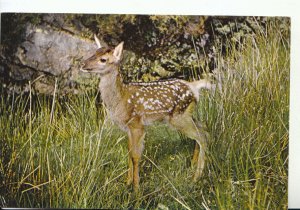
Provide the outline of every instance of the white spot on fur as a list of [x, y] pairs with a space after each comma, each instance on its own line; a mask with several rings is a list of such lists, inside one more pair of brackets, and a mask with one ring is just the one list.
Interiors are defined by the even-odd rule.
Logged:
[[139, 98], [137, 102], [141, 104], [144, 103], [144, 97], [140, 97], [142, 98]]
[[160, 100], [156, 99], [153, 101], [155, 104], [161, 105], [162, 103]]
[[154, 110], [154, 107], [153, 106], [148, 104], [148, 102], [147, 100], [144, 104], [143, 102], [144, 109], [147, 110]]

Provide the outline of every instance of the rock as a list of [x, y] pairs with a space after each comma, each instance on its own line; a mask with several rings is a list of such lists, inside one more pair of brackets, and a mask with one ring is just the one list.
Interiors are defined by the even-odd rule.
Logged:
[[[54, 85], [53, 80], [54, 77], [59, 78], [60, 87], [62, 90], [73, 85], [74, 87], [78, 81], [83, 82], [85, 78], [90, 78], [93, 76], [87, 74], [83, 75], [79, 70], [81, 61], [92, 55], [97, 48], [95, 42], [82, 37], [72, 35], [65, 32], [56, 30], [48, 25], [43, 25], [35, 26], [31, 24], [27, 24], [23, 43], [22, 42], [18, 47], [12, 59], [9, 59], [7, 67], [1, 67], [7, 70], [11, 79], [20, 81], [25, 80], [27, 81], [32, 80], [41, 75], [46, 75], [46, 77], [42, 80], [35, 83], [35, 90], [39, 93], [44, 93], [49, 94], [53, 88]], [[88, 84], [87, 80], [84, 81]]]
[[47, 26], [42, 26], [36, 27], [29, 24], [26, 31], [26, 41], [22, 43], [17, 52], [16, 56], [20, 61], [22, 65], [48, 73], [54, 76], [58, 76], [64, 74], [68, 71], [77, 70], [78, 68], [78, 64], [82, 58], [87, 58], [89, 54], [97, 49], [95, 43], [89, 40], [85, 40], [79, 37], [71, 35], [61, 31], [57, 31]]

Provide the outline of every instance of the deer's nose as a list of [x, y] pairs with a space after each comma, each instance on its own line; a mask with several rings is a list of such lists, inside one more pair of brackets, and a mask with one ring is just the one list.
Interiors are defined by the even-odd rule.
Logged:
[[86, 62], [83, 62], [79, 64], [80, 70], [80, 71], [85, 72], [89, 71], [90, 70], [92, 69], [87, 68], [86, 64], [84, 63]]
[[79, 65], [80, 68], [84, 69], [86, 65], [85, 64], [84, 62], [81, 62]]

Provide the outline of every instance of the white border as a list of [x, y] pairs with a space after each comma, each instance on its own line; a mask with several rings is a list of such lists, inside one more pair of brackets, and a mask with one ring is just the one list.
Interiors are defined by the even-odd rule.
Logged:
[[206, 15], [263, 16], [288, 16], [292, 18], [291, 59], [291, 80], [290, 120], [289, 161], [289, 208], [300, 208], [300, 198], [299, 194], [300, 186], [300, 110], [300, 94], [299, 96], [300, 85], [300, 15], [299, 15], [300, 1], [294, 0], [288, 0], [284, 1], [278, 0], [249, 0], [245, 1], [233, 0], [183, 0], [104, 0], [35, 0], [0, 0], [0, 12], [55, 13], [88, 13], [111, 14], [166, 14], [189, 15]]
[[52, 13], [88, 13], [123, 14], [166, 14], [189, 15], [229, 15], [246, 16], [250, 15], [271, 16], [289, 16], [294, 12], [296, 15], [296, 9], [299, 4], [296, 0], [286, 0], [284, 3], [280, 0], [249, 0], [245, 1], [233, 0], [184, 0], [186, 1], [178, 0], [121, 0], [123, 1], [115, 0], [64, 0], [0, 0], [1, 4], [0, 7], [2, 11], [11, 12], [29, 12]]

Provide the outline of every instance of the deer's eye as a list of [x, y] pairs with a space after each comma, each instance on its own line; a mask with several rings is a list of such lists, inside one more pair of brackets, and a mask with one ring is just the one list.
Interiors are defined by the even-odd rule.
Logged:
[[101, 58], [100, 61], [101, 63], [105, 63], [107, 60], [108, 59]]

